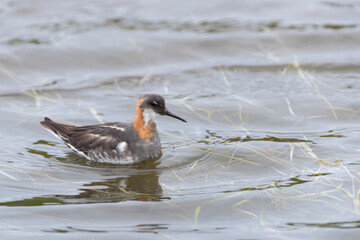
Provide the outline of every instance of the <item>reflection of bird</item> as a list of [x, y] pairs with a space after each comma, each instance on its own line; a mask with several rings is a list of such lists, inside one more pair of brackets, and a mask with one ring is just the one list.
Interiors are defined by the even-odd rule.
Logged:
[[92, 160], [100, 162], [107, 162], [125, 164], [160, 158], [162, 156], [160, 139], [158, 134], [156, 125], [154, 121], [158, 116], [165, 115], [173, 117], [185, 122], [187, 121], [168, 111], [166, 107], [164, 98], [159, 95], [151, 94], [145, 94], [138, 99], [136, 108], [136, 112], [132, 123], [124, 123], [118, 122], [96, 125], [78, 127], [69, 125], [60, 124], [53, 121], [46, 117], [41, 123], [44, 128], [63, 140], [67, 146], [80, 155]]
[[[160, 171], [156, 167], [161, 163], [154, 161], [147, 161], [144, 163], [131, 165], [130, 167], [125, 166], [118, 168], [112, 172], [113, 168], [106, 169], [107, 178], [102, 180], [89, 183], [83, 185], [78, 194], [64, 195], [55, 195], [51, 197], [55, 197], [61, 201], [68, 203], [94, 203], [117, 202], [132, 200], [139, 201], [158, 201], [170, 198], [164, 197], [162, 188], [159, 182], [159, 175]], [[121, 169], [121, 177], [112, 178], [108, 178], [109, 175], [119, 175], [119, 169]], [[98, 166], [104, 166], [103, 164]]]
[[[107, 168], [108, 164], [92, 162], [97, 166], [97, 170], [103, 169], [106, 175], [105, 179], [97, 181], [86, 183], [79, 189], [79, 193], [66, 195], [57, 194], [53, 194], [45, 196], [40, 196], [28, 199], [5, 202], [0, 202], [0, 206], [40, 206], [46, 204], [73, 204], [96, 203], [103, 203], [129, 201], [154, 201], [169, 200], [170, 198], [166, 196], [163, 196], [163, 190], [159, 182], [159, 175], [161, 171], [156, 167], [161, 163], [155, 160], [151, 160], [143, 163], [134, 164], [130, 166], [123, 166], [120, 168]], [[75, 153], [70, 152], [70, 158], [76, 158]]]

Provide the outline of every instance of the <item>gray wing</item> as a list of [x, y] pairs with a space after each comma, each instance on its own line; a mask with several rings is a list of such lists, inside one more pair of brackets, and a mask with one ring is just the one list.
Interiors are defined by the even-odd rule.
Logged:
[[107, 158], [112, 159], [119, 159], [128, 157], [130, 153], [124, 134], [125, 131], [128, 126], [126, 124], [116, 123], [112, 123], [88, 126], [79, 127], [56, 123], [45, 117], [45, 121], [41, 122], [42, 126], [48, 130], [52, 131], [56, 135], [60, 137], [71, 149], [80, 154], [91, 159], [96, 160]]

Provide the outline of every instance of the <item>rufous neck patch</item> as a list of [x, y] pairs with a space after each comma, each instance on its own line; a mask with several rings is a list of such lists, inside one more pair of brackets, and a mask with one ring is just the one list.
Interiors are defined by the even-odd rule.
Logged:
[[153, 133], [154, 124], [153, 121], [150, 120], [148, 124], [146, 126], [145, 123], [143, 115], [143, 111], [140, 107], [143, 101], [143, 99], [139, 99], [137, 102], [136, 110], [133, 122], [133, 125], [140, 138], [146, 140], [146, 139], [150, 139], [154, 134]]

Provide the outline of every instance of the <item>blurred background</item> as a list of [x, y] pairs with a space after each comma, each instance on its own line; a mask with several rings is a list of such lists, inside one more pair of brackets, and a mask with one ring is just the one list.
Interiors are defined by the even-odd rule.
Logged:
[[[145, 0], [141, 1], [94, 0], [60, 1], [34, 0], [1, 0], [0, 5], [0, 208], [0, 231], [3, 239], [218, 239], [222, 237], [229, 239], [358, 239], [360, 224], [359, 207], [360, 187], [359, 116], [360, 102], [360, 2], [355, 0], [253, 1], [216, 0], [204, 1]], [[165, 117], [157, 121], [165, 154], [161, 159], [130, 166], [101, 165], [77, 157], [62, 143], [40, 127], [39, 122], [46, 116], [64, 123], [84, 125], [115, 121], [132, 121], [137, 97], [145, 93], [156, 93], [164, 96], [171, 111], [187, 120], [187, 124]]]

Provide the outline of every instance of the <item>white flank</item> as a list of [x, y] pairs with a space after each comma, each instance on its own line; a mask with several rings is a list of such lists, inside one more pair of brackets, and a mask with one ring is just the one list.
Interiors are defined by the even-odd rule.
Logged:
[[126, 151], [127, 147], [128, 144], [125, 142], [120, 142], [117, 146], [117, 150], [121, 153]]
[[148, 109], [148, 108], [143, 111], [143, 116], [145, 123], [145, 125], [149, 125], [148, 124], [150, 120], [154, 121], [156, 118], [160, 116], [160, 115], [155, 112], [151, 109]]
[[88, 159], [89, 160], [93, 160], [87, 156], [84, 152], [80, 151], [70, 144], [68, 143], [64, 143], [69, 147], [76, 153]]
[[61, 140], [63, 140], [63, 137], [59, 135], [54, 133], [53, 131], [49, 129], [44, 127], [44, 129], [51, 133], [52, 135]]

